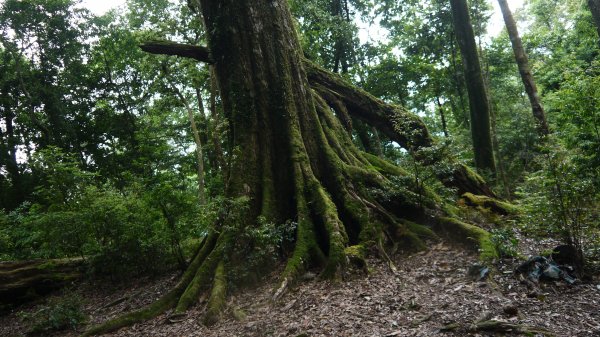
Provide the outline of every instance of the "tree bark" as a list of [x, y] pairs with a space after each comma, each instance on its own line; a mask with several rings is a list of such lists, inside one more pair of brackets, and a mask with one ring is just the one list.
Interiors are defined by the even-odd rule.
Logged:
[[461, 51], [469, 100], [471, 123], [471, 130], [476, 168], [495, 174], [495, 166], [493, 150], [490, 131], [490, 124], [489, 101], [483, 78], [473, 30], [466, 0], [451, 0], [453, 23], [457, 40]]
[[592, 14], [593, 20], [598, 32], [598, 42], [600, 47], [600, 0], [588, 0], [588, 5]]
[[498, 0], [512, 46], [519, 72], [531, 105], [533, 116], [536, 121], [536, 128], [540, 137], [546, 137], [549, 133], [549, 129], [546, 117], [529, 64], [527, 55], [522, 44], [522, 41], [519, 35], [516, 23], [506, 0]]

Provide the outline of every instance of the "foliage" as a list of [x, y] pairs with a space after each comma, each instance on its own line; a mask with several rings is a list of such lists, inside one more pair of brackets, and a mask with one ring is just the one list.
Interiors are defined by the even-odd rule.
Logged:
[[294, 242], [297, 223], [289, 220], [281, 224], [277, 224], [260, 215], [254, 226], [246, 226], [241, 216], [248, 207], [249, 200], [244, 197], [234, 199], [219, 199], [218, 211], [223, 222], [231, 225], [220, 230], [229, 232], [236, 238], [233, 244], [229, 249], [231, 253], [230, 262], [234, 262], [238, 259], [246, 262], [231, 275], [231, 284], [248, 285], [256, 282], [264, 277], [263, 271], [270, 271], [272, 267], [285, 253], [289, 245]]
[[91, 176], [79, 169], [73, 159], [54, 148], [37, 152], [35, 167], [43, 172], [45, 184], [37, 189], [38, 203], [25, 203], [19, 208], [0, 217], [4, 223], [2, 234], [2, 254], [19, 259], [64, 257], [75, 255], [90, 258], [94, 271], [104, 274], [127, 276], [162, 268], [174, 258], [182, 259], [180, 237], [189, 235], [195, 225], [191, 219], [196, 217], [198, 211], [193, 194], [180, 192], [166, 181], [156, 185], [153, 190], [147, 191], [140, 187], [132, 187], [120, 191], [107, 184], [101, 185], [94, 184]]
[[495, 247], [501, 257], [505, 258], [518, 257], [518, 240], [515, 235], [513, 228], [507, 227], [492, 229], [491, 234], [490, 240]]
[[593, 173], [583, 169], [577, 165], [577, 160], [580, 155], [577, 151], [566, 149], [556, 142], [548, 142], [545, 155], [539, 158], [541, 169], [528, 175], [518, 191], [520, 202], [526, 211], [523, 221], [527, 229], [543, 236], [550, 234], [556, 235], [566, 243], [573, 245], [580, 251], [585, 251], [585, 248], [596, 246], [600, 243], [598, 232], [600, 228], [599, 212], [600, 208], [600, 194], [593, 184]]
[[51, 297], [46, 304], [42, 305], [34, 312], [19, 312], [18, 315], [27, 325], [30, 333], [46, 333], [53, 331], [71, 329], [73, 330], [85, 322], [87, 318], [83, 311], [83, 300], [77, 295], [73, 293], [60, 297]]

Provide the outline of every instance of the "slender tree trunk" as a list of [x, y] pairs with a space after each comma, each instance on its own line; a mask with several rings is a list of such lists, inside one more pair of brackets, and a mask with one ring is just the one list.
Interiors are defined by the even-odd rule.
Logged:
[[507, 30], [510, 38], [518, 69], [532, 108], [532, 112], [536, 122], [536, 126], [538, 133], [542, 138], [549, 134], [549, 129], [545, 114], [529, 64], [527, 55], [523, 47], [521, 39], [519, 35], [516, 23], [506, 0], [498, 0], [504, 19]]
[[509, 200], [511, 199], [511, 195], [509, 187], [503, 160], [501, 156], [496, 125], [496, 119], [495, 108], [490, 108], [491, 116], [491, 121], [492, 139], [495, 150], [497, 166], [499, 175], [502, 182], [503, 187], [504, 191], [504, 195], [503, 197]]
[[[180, 100], [184, 105], [186, 109], [188, 118], [191, 128], [196, 147], [197, 170], [198, 192], [198, 196], [200, 205], [205, 205], [206, 203], [205, 189], [204, 172], [204, 160], [202, 144], [199, 131], [194, 117], [194, 112], [190, 105], [188, 101], [178, 89], [174, 85], [173, 88]], [[197, 99], [201, 102], [201, 96]]]
[[22, 184], [21, 175], [17, 159], [17, 148], [18, 142], [15, 134], [14, 125], [14, 114], [8, 111], [5, 121], [7, 139], [6, 143], [8, 152], [6, 167], [10, 177], [12, 187], [12, 191], [11, 193], [13, 201], [10, 207], [15, 207], [24, 201], [25, 196]]
[[[188, 100], [181, 92], [174, 83], [170, 82], [169, 85], [171, 89], [175, 94], [179, 100], [184, 106], [192, 132], [195, 145], [197, 175], [198, 195], [199, 205], [206, 205], [205, 186], [205, 175], [203, 145], [202, 147], [203, 142], [194, 116], [194, 112]], [[207, 119], [204, 111], [204, 107], [200, 90], [196, 88], [196, 92], [199, 112], [204, 122]], [[163, 71], [165, 76], [169, 76], [168, 68], [164, 68]]]
[[471, 129], [476, 167], [480, 170], [495, 174], [495, 166], [492, 141], [491, 142], [490, 123], [489, 102], [483, 78], [472, 25], [469, 14], [466, 0], [451, 0], [452, 14], [456, 37], [461, 50], [467, 88], [469, 97], [471, 122]]
[[[348, 59], [351, 46], [344, 32], [341, 36], [340, 34], [334, 44], [333, 67], [333, 72], [340, 72], [344, 74], [348, 73], [349, 67], [349, 61]], [[350, 22], [349, 10], [347, 1], [341, 0], [332, 0], [330, 5], [331, 9], [331, 14], [338, 17], [346, 22]]]
[[442, 125], [442, 129], [445, 137], [448, 138], [449, 136], [445, 114], [443, 104], [442, 104], [440, 99], [438, 95], [436, 98], [436, 100], [438, 107], [438, 112], [439, 110]]
[[457, 54], [456, 47], [454, 39], [450, 40], [451, 50], [451, 62], [453, 70], [453, 78], [455, 86], [456, 92], [458, 95], [460, 106], [455, 108], [454, 112], [456, 117], [459, 121], [459, 126], [463, 127], [466, 129], [470, 129], [470, 123], [469, 118], [467, 114], [467, 108], [465, 102], [463, 87], [464, 79], [464, 75], [461, 80], [459, 73], [459, 68], [457, 62]]
[[598, 33], [598, 42], [600, 46], [600, 0], [588, 0], [588, 5], [592, 14], [593, 19]]
[[218, 89], [214, 72], [214, 69], [212, 65], [209, 66], [210, 72], [210, 110], [212, 121], [212, 141], [216, 159], [217, 162], [220, 167], [223, 177], [227, 177], [227, 167], [223, 150], [221, 142], [221, 115], [217, 108], [217, 97]]
[[380, 138], [379, 138], [377, 130], [370, 126], [357, 119], [356, 118], [353, 122], [354, 129], [365, 151], [369, 153], [373, 154], [379, 157], [383, 157], [383, 151]]

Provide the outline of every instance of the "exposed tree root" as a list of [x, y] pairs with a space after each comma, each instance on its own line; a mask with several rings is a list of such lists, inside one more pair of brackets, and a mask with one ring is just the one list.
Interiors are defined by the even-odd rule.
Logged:
[[550, 337], [555, 336], [552, 332], [542, 328], [526, 325], [493, 320], [485, 320], [464, 326], [457, 323], [450, 324], [440, 329], [441, 332], [456, 332], [461, 331], [464, 333], [476, 333], [480, 332], [499, 334], [538, 335], [542, 335]]
[[207, 325], [211, 325], [217, 322], [219, 316], [225, 306], [226, 295], [227, 291], [227, 276], [224, 262], [220, 261], [215, 272], [215, 276], [213, 281], [213, 285], [211, 293], [207, 306], [207, 312], [203, 322]]

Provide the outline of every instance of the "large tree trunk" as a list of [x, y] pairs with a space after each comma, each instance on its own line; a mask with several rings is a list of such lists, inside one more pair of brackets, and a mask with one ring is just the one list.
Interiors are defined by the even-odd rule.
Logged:
[[[359, 89], [353, 88], [340, 78], [304, 59], [286, 0], [200, 0], [200, 6], [208, 34], [209, 50], [170, 43], [151, 43], [141, 46], [147, 52], [186, 56], [213, 63], [225, 113], [230, 124], [231, 153], [226, 192], [228, 198], [246, 201], [248, 206], [231, 209], [228, 216], [223, 216], [204, 240], [199, 251], [174, 289], [152, 305], [89, 330], [86, 335], [102, 333], [152, 317], [174, 307], [174, 315], [180, 315], [206, 291], [210, 292], [205, 323], [214, 323], [225, 303], [228, 280], [261, 243], [240, 234], [267, 221], [279, 225], [281, 231], [295, 223], [295, 241], [274, 297], [279, 297], [295, 279], [309, 267], [321, 267], [323, 277], [340, 278], [350, 256], [357, 258], [367, 245], [377, 248], [386, 256], [383, 244], [395, 242], [411, 247], [424, 247], [423, 238], [435, 236], [424, 224], [438, 223], [473, 232], [477, 239], [488, 240], [484, 231], [441, 219], [444, 214], [440, 199], [411, 179], [400, 179], [406, 186], [391, 177], [406, 177], [405, 171], [375, 156], [369, 155], [357, 149], [341, 121], [349, 116], [360, 119], [411, 151], [420, 162], [439, 162], [442, 157], [434, 151], [434, 143], [421, 120], [401, 108], [388, 105]], [[463, 166], [453, 164], [440, 175], [459, 189], [491, 193], [482, 180]]]
[[477, 168], [484, 171], [495, 172], [495, 166], [493, 150], [490, 131], [490, 124], [489, 101], [483, 78], [473, 30], [466, 0], [450, 0], [451, 5], [453, 21], [456, 37], [461, 51], [470, 106], [471, 128], [475, 162]]
[[598, 42], [600, 46], [600, 0], [588, 0], [588, 5], [592, 14], [593, 19], [598, 33]]
[[519, 35], [516, 23], [506, 0], [498, 0], [504, 19], [505, 23], [512, 46], [519, 71], [522, 80], [532, 108], [532, 112], [536, 122], [538, 133], [542, 138], [549, 134], [549, 129], [543, 107], [541, 104], [537, 89], [529, 64], [527, 55], [523, 47], [521, 39]]

